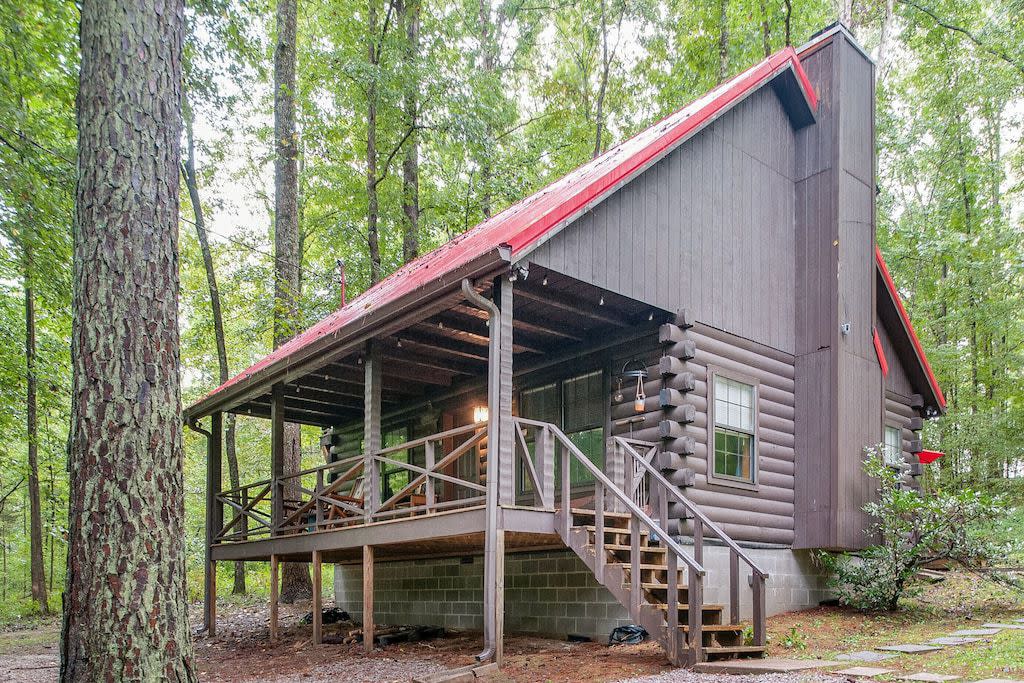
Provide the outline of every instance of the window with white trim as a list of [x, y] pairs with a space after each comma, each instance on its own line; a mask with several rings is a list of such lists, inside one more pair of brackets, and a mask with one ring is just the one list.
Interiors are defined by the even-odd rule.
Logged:
[[886, 424], [885, 429], [883, 455], [885, 460], [885, 464], [891, 467], [899, 467], [902, 463], [902, 437], [901, 428], [887, 425]]
[[712, 478], [736, 481], [752, 484], [756, 482], [756, 455], [757, 393], [755, 386], [721, 374], [715, 373], [712, 389], [713, 423], [713, 445]]

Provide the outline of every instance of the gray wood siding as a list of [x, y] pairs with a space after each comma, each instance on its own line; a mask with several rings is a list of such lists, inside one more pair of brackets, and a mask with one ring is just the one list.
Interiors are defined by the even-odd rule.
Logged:
[[530, 261], [666, 310], [690, 309], [695, 319], [788, 353], [794, 349], [796, 303], [793, 274], [796, 237], [794, 230], [794, 131], [777, 97], [769, 87], [757, 92], [534, 251]]
[[884, 381], [886, 391], [908, 398], [915, 394], [910, 378], [893, 344], [891, 336], [887, 328], [880, 320], [876, 318], [876, 327], [879, 337], [889, 368], [889, 372]]

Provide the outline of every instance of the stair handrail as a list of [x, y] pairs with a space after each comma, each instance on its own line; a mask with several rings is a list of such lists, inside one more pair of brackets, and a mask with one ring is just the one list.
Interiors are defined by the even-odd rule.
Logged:
[[730, 563], [730, 603], [732, 621], [737, 621], [739, 616], [737, 573], [738, 559], [742, 559], [750, 568], [754, 579], [751, 586], [753, 594], [753, 613], [752, 617], [755, 643], [763, 646], [766, 641], [765, 581], [770, 575], [758, 566], [748, 554], [695, 504], [684, 496], [678, 487], [674, 486], [654, 467], [633, 448], [629, 440], [613, 436], [613, 441], [623, 448], [635, 462], [639, 462], [648, 475], [665, 491], [686, 508], [695, 517], [694, 532], [695, 554], [702, 559], [703, 526], [707, 526], [715, 536], [725, 544], [731, 552]]
[[637, 461], [660, 486], [667, 491], [692, 514], [711, 530], [712, 534], [720, 540], [731, 550], [735, 552], [755, 573], [764, 578], [768, 578], [769, 574], [760, 568], [750, 556], [722, 529], [714, 522], [695, 504], [681, 493], [678, 487], [673, 485], [654, 467], [643, 458], [632, 446], [630, 440], [619, 437], [612, 438], [628, 451], [633, 459]]
[[[637, 506], [625, 492], [605, 475], [568, 437], [561, 429], [554, 424], [516, 417], [514, 421], [534, 427], [548, 429], [556, 438], [594, 478], [598, 482], [624, 505], [629, 512], [652, 531], [661, 531], [659, 524]], [[682, 560], [688, 568], [703, 576], [707, 573], [701, 564], [687, 554], [681, 545], [667, 536], [661, 539], [670, 550]], [[570, 502], [563, 499], [563, 505], [567, 519], [571, 520], [571, 512], [568, 508]], [[569, 472], [561, 472], [564, 478], [568, 478]]]

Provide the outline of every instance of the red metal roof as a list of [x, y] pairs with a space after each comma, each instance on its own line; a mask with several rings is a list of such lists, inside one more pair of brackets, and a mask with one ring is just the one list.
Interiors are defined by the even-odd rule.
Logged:
[[817, 110], [817, 97], [793, 47], [787, 47], [712, 90], [697, 100], [526, 198], [429, 253], [402, 267], [388, 277], [211, 392], [192, 408], [206, 402], [219, 393], [279, 364], [284, 365], [289, 357], [318, 340], [356, 322], [370, 311], [402, 298], [442, 276], [501, 247], [509, 247], [513, 256], [564, 225], [579, 213], [609, 194], [621, 183], [641, 171], [734, 104], [788, 70], [792, 70], [810, 112]]
[[942, 408], [946, 409], [946, 400], [934, 374], [926, 355], [917, 336], [894, 282], [888, 269], [880, 249], [876, 246], [875, 253], [876, 261], [885, 282], [888, 292], [895, 304], [904, 325], [908, 333], [916, 355], [921, 364], [929, 383], [935, 394], [937, 400]]

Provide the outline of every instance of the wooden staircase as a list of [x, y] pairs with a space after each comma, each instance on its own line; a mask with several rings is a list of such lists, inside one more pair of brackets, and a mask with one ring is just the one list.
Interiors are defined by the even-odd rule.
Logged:
[[[690, 666], [711, 659], [763, 656], [766, 640], [765, 583], [768, 576], [750, 556], [676, 486], [670, 483], [656, 466], [659, 444], [612, 436], [606, 456], [607, 473], [595, 465], [556, 425], [517, 417], [512, 419], [515, 430], [515, 456], [521, 463], [539, 507], [554, 511], [557, 533], [629, 613], [631, 619], [660, 642], [674, 666]], [[705, 532], [717, 539], [728, 553], [728, 569], [714, 579], [718, 585], [728, 585], [728, 606], [703, 603], [703, 586], [707, 571], [703, 565]], [[592, 508], [568, 507], [560, 504], [581, 495], [567, 476], [574, 463], [588, 474], [593, 483]], [[749, 567], [752, 613], [749, 642], [746, 628], [740, 621], [741, 563]], [[692, 547], [686, 550], [677, 539], [683, 532], [692, 537]], [[556, 462], [561, 476], [553, 476]]]
[[[700, 661], [763, 656], [766, 647], [744, 644], [744, 632], [750, 630], [748, 625], [727, 619], [725, 605], [700, 603], [700, 645], [698, 649], [690, 642], [689, 587], [677, 578], [676, 600], [677, 622], [676, 644], [674, 648], [669, 630], [669, 583], [668, 548], [653, 540], [648, 530], [639, 530], [638, 537], [639, 562], [636, 567], [639, 571], [638, 587], [642, 598], [638, 609], [631, 609], [634, 567], [630, 557], [634, 532], [630, 528], [631, 514], [604, 511], [603, 529], [605, 561], [604, 566], [599, 568], [596, 517], [596, 510], [572, 509], [568, 536], [563, 539], [621, 604], [628, 609], [634, 622], [642, 626], [660, 642], [670, 656], [673, 651], [683, 654], [681, 660], [689, 659], [684, 654], [695, 653]], [[556, 525], [561, 531], [565, 528], [564, 523]]]

